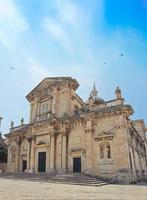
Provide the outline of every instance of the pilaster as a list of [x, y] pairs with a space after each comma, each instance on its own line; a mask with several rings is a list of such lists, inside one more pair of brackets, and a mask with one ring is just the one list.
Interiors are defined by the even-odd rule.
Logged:
[[35, 146], [34, 148], [35, 142], [35, 138], [32, 138], [31, 141], [31, 158], [30, 162], [31, 160], [30, 164], [30, 168], [33, 173], [35, 170]]
[[66, 132], [63, 132], [62, 135], [62, 172], [66, 172], [67, 166], [66, 167], [67, 159], [67, 152], [66, 154], [67, 150], [66, 148], [67, 148], [66, 142], [67, 140], [66, 136], [67, 138], [67, 136]]
[[50, 170], [53, 171], [54, 171], [55, 167], [55, 133], [53, 133], [55, 132], [51, 133], [51, 141], [50, 154]]

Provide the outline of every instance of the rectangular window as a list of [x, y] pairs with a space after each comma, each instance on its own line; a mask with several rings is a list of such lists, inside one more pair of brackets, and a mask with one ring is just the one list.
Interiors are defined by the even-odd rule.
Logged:
[[40, 111], [41, 115], [43, 113], [45, 113], [49, 111], [49, 106], [48, 102], [43, 102], [42, 104], [41, 102]]

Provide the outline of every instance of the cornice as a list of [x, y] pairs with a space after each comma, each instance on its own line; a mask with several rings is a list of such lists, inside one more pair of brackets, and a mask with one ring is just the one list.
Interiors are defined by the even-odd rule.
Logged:
[[[119, 105], [121, 106], [116, 106], [108, 108], [100, 109], [95, 111], [91, 111], [84, 113], [80, 113], [80, 114], [69, 117], [55, 118], [42, 121], [24, 125], [23, 126], [15, 127], [12, 129], [10, 129], [10, 133], [9, 133], [5, 135], [6, 137], [17, 136], [21, 136], [29, 134], [30, 135], [35, 134], [35, 132], [43, 129], [47, 129], [50, 131], [55, 130], [56, 132], [60, 130], [62, 126], [67, 131], [65, 132], [69, 132], [72, 127], [75, 127], [75, 125], [82, 125], [86, 126], [87, 121], [91, 121], [94, 122], [94, 120], [95, 120], [111, 116], [121, 115], [122, 114], [127, 116], [131, 114], [133, 111], [131, 106], [129, 105]], [[92, 126], [90, 131], [94, 131], [93, 130]]]

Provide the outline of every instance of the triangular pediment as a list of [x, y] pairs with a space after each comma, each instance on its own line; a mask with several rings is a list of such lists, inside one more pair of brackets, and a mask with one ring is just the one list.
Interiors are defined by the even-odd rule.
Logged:
[[106, 132], [108, 131], [103, 131], [101, 132], [96, 132], [94, 136], [95, 139], [101, 139], [99, 138], [103, 139], [101, 138], [108, 138], [106, 139], [110, 138], [109, 139], [114, 137], [115, 133], [116, 132], [110, 132], [112, 131]]
[[47, 143], [43, 141], [40, 141], [36, 144], [39, 145], [46, 145]]
[[71, 78], [72, 77], [48, 77], [44, 79], [25, 97], [27, 98], [29, 102], [31, 102], [33, 98], [33, 96], [40, 92], [42, 90], [51, 90], [53, 86], [58, 85], [67, 81], [71, 81], [75, 83], [75, 89], [77, 89], [79, 85], [77, 81], [76, 80]]

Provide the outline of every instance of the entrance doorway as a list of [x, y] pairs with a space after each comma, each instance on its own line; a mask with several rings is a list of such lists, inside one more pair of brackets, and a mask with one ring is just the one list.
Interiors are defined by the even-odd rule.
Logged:
[[24, 172], [27, 168], [27, 160], [23, 160], [22, 163], [22, 171]]
[[46, 172], [46, 152], [39, 152], [38, 155], [38, 172]]
[[73, 172], [76, 173], [81, 173], [81, 157], [76, 157], [78, 158], [73, 158]]

